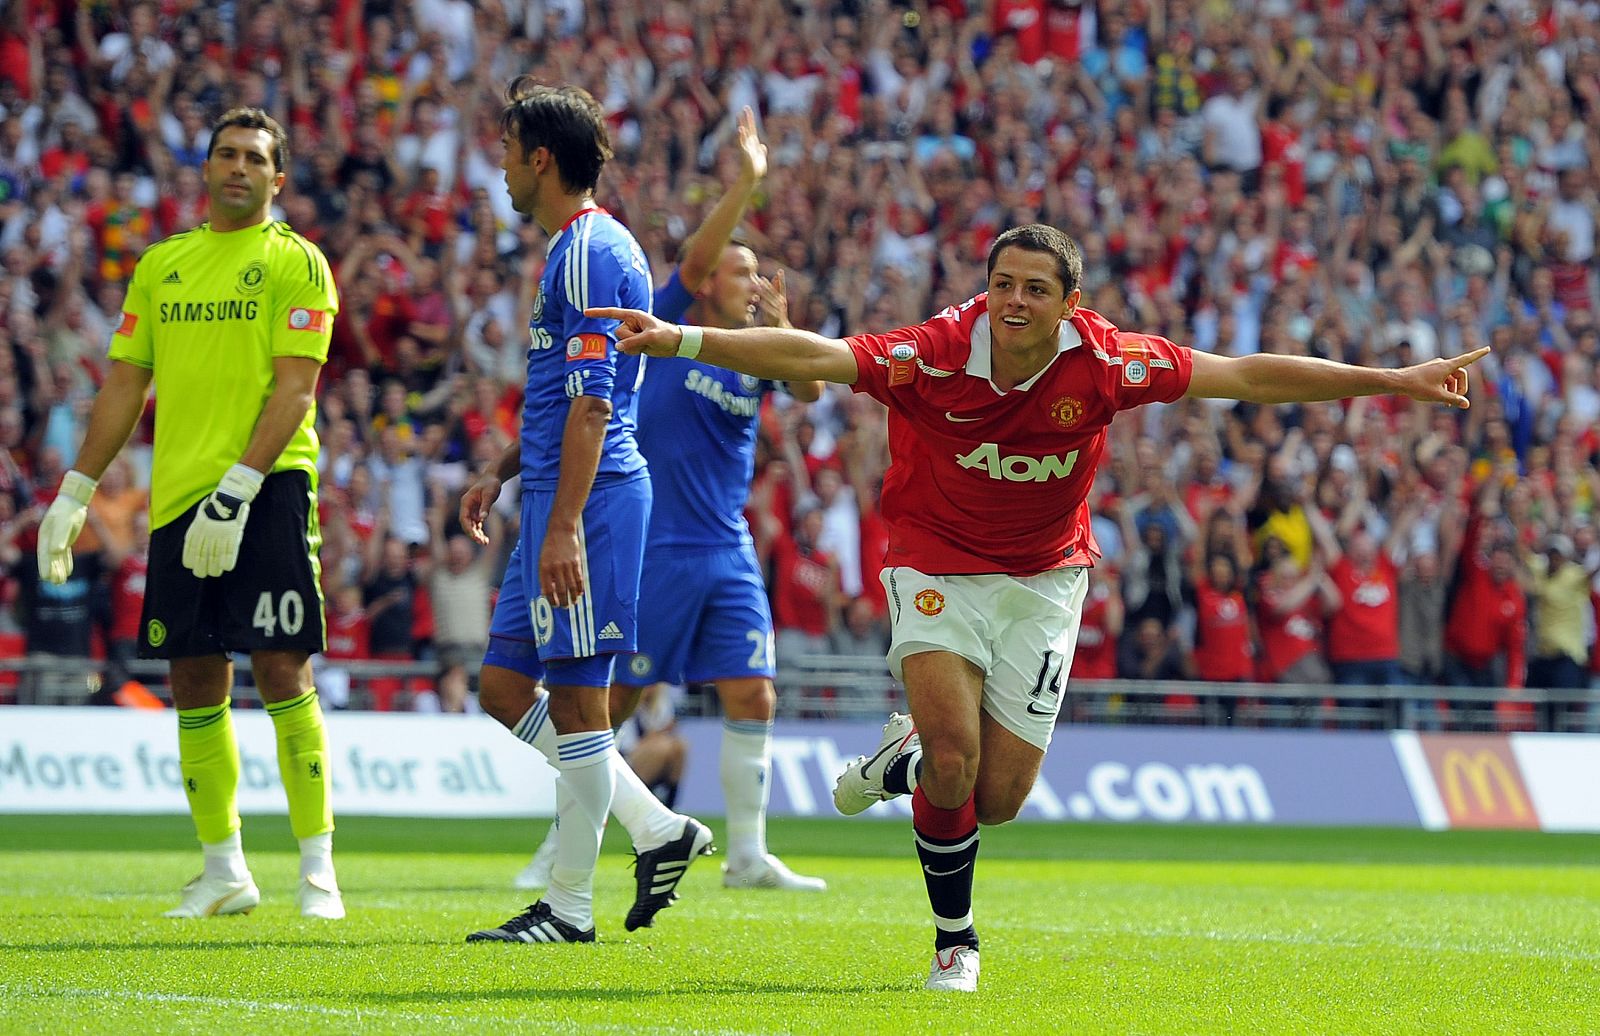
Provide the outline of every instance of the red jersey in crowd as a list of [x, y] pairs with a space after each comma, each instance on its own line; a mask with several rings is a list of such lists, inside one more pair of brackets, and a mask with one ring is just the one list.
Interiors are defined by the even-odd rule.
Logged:
[[138, 554], [129, 554], [122, 562], [113, 575], [111, 587], [111, 615], [110, 638], [113, 642], [124, 641], [136, 641], [139, 637], [143, 602], [145, 594], [148, 560], [146, 556]]
[[1112, 636], [1108, 628], [1108, 605], [1113, 591], [1110, 584], [1103, 580], [1092, 579], [1084, 604], [1070, 675], [1074, 679], [1110, 679], [1116, 677], [1116, 638]]
[[993, 10], [993, 28], [996, 35], [1012, 34], [1016, 40], [1019, 60], [1031, 65], [1045, 56], [1046, 38], [1045, 0], [996, 0]]
[[1330, 567], [1328, 574], [1341, 594], [1340, 607], [1329, 617], [1327, 629], [1327, 659], [1333, 663], [1391, 661], [1399, 658], [1398, 569], [1388, 557], [1380, 552], [1369, 572], [1360, 573], [1348, 556], [1343, 556]]
[[1469, 526], [1460, 562], [1459, 575], [1446, 624], [1445, 648], [1473, 669], [1486, 669], [1502, 651], [1506, 656], [1506, 686], [1514, 688], [1524, 687], [1527, 628], [1527, 608], [1524, 594], [1514, 577], [1495, 584], [1491, 573], [1489, 556], [1482, 541], [1481, 522], [1476, 518]]
[[1057, 357], [1033, 379], [999, 396], [991, 381], [992, 355], [986, 295], [980, 295], [919, 325], [846, 339], [858, 362], [855, 388], [887, 405], [891, 463], [884, 479], [880, 508], [891, 532], [887, 564], [909, 566], [931, 574], [1032, 574], [1068, 565], [1087, 566], [1100, 553], [1093, 538], [1086, 498], [1105, 445], [1107, 429], [1117, 412], [1151, 402], [1173, 402], [1184, 395], [1192, 372], [1191, 350], [1156, 336], [1122, 332], [1096, 312], [1080, 308], [1060, 327]]
[[1196, 587], [1196, 603], [1197, 623], [1194, 654], [1195, 670], [1200, 679], [1214, 681], [1242, 681], [1252, 679], [1254, 672], [1248, 616], [1243, 594], [1236, 590], [1223, 593], [1205, 582]]
[[1285, 612], [1278, 612], [1277, 603], [1284, 593], [1262, 586], [1257, 614], [1257, 626], [1262, 645], [1262, 654], [1257, 674], [1263, 682], [1277, 682], [1294, 663], [1318, 650], [1320, 644], [1322, 608], [1319, 598], [1314, 594], [1296, 608]]
[[364, 609], [359, 608], [349, 612], [330, 612], [327, 617], [327, 645], [324, 655], [330, 659], [365, 659], [370, 657], [370, 624]]
[[815, 636], [826, 636], [831, 626], [830, 611], [833, 594], [838, 590], [833, 558], [825, 552], [800, 546], [788, 533], [781, 533], [775, 541], [772, 552], [774, 569], [773, 602], [773, 616], [775, 627], [781, 629], [796, 629]]
[[881, 617], [887, 614], [887, 595], [880, 576], [887, 554], [889, 542], [888, 528], [878, 511], [874, 509], [860, 519], [860, 547], [859, 552], [863, 590], [861, 596], [872, 602], [875, 614]]

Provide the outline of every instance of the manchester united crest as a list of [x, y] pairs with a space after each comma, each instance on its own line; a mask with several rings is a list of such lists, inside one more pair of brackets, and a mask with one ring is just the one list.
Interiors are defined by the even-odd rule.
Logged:
[[927, 616], [934, 616], [941, 613], [945, 604], [945, 599], [942, 594], [930, 587], [917, 593], [913, 601], [918, 611]]
[[1079, 423], [1083, 416], [1085, 408], [1082, 400], [1069, 396], [1062, 396], [1051, 405], [1050, 414], [1053, 420], [1063, 429], [1071, 429]]

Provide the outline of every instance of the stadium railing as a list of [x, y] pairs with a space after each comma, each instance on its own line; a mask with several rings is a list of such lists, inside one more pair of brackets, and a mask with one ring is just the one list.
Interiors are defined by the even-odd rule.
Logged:
[[[1600, 690], [1509, 689], [1425, 686], [1357, 686], [1070, 680], [1063, 690], [1062, 721], [1077, 723], [1322, 729], [1600, 732]], [[906, 709], [904, 690], [878, 658], [815, 654], [784, 664], [777, 673], [778, 716], [788, 719], [881, 719], [888, 711]], [[81, 704], [107, 700], [114, 688], [105, 685], [105, 664], [86, 659], [33, 656], [0, 660], [0, 704]], [[341, 661], [339, 665], [350, 677], [349, 708], [363, 710], [382, 698], [405, 710], [417, 690], [432, 687], [439, 671], [436, 661]], [[139, 660], [123, 663], [127, 677], [143, 684], [157, 697], [168, 699], [165, 663]], [[692, 687], [680, 711], [693, 715], [716, 715], [720, 708], [711, 687]], [[235, 701], [247, 707], [257, 701], [247, 663], [236, 665]]]

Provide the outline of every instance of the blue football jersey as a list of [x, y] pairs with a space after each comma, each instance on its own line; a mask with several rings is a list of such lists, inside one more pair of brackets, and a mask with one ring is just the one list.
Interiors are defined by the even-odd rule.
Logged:
[[530, 340], [522, 437], [522, 479], [528, 487], [552, 488], [558, 483], [563, 434], [572, 399], [582, 395], [609, 398], [613, 407], [596, 476], [596, 485], [637, 476], [646, 467], [636, 439], [637, 393], [644, 363], [624, 355], [616, 347], [615, 320], [587, 318], [583, 310], [592, 307], [621, 307], [650, 310], [652, 306], [652, 281], [647, 259], [633, 235], [604, 209], [590, 208], [579, 213], [553, 236], [547, 248], [547, 261], [530, 321]]
[[[639, 446], [649, 463], [654, 495], [647, 542], [649, 549], [725, 547], [752, 542], [743, 514], [752, 475], [760, 403], [774, 383], [691, 360], [653, 358], [639, 393]], [[669, 322], [680, 322], [693, 300], [675, 271], [656, 294], [657, 314]]]

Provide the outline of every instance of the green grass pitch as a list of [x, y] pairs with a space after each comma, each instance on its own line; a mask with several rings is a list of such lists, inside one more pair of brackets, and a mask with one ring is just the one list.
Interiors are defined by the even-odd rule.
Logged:
[[295, 861], [285, 819], [246, 817], [245, 841], [264, 902], [251, 916], [187, 922], [159, 918], [199, 863], [187, 817], [0, 817], [0, 1033], [274, 1032], [805, 1033], [1303, 1032], [1307, 1033], [1600, 1032], [1600, 836], [1354, 830], [1234, 829], [1021, 824], [985, 830], [975, 905], [983, 942], [981, 990], [974, 998], [923, 991], [932, 930], [905, 821], [774, 821], [771, 844], [796, 868], [829, 879], [826, 895], [723, 891], [715, 857], [690, 870], [681, 901], [638, 934], [622, 930], [633, 887], [624, 844], [612, 824], [595, 894], [601, 942], [594, 946], [464, 945], [466, 931], [500, 922], [527, 902], [508, 882], [530, 853], [543, 823], [343, 818], [338, 837], [340, 875], [351, 917], [341, 923], [304, 922], [294, 909]]

